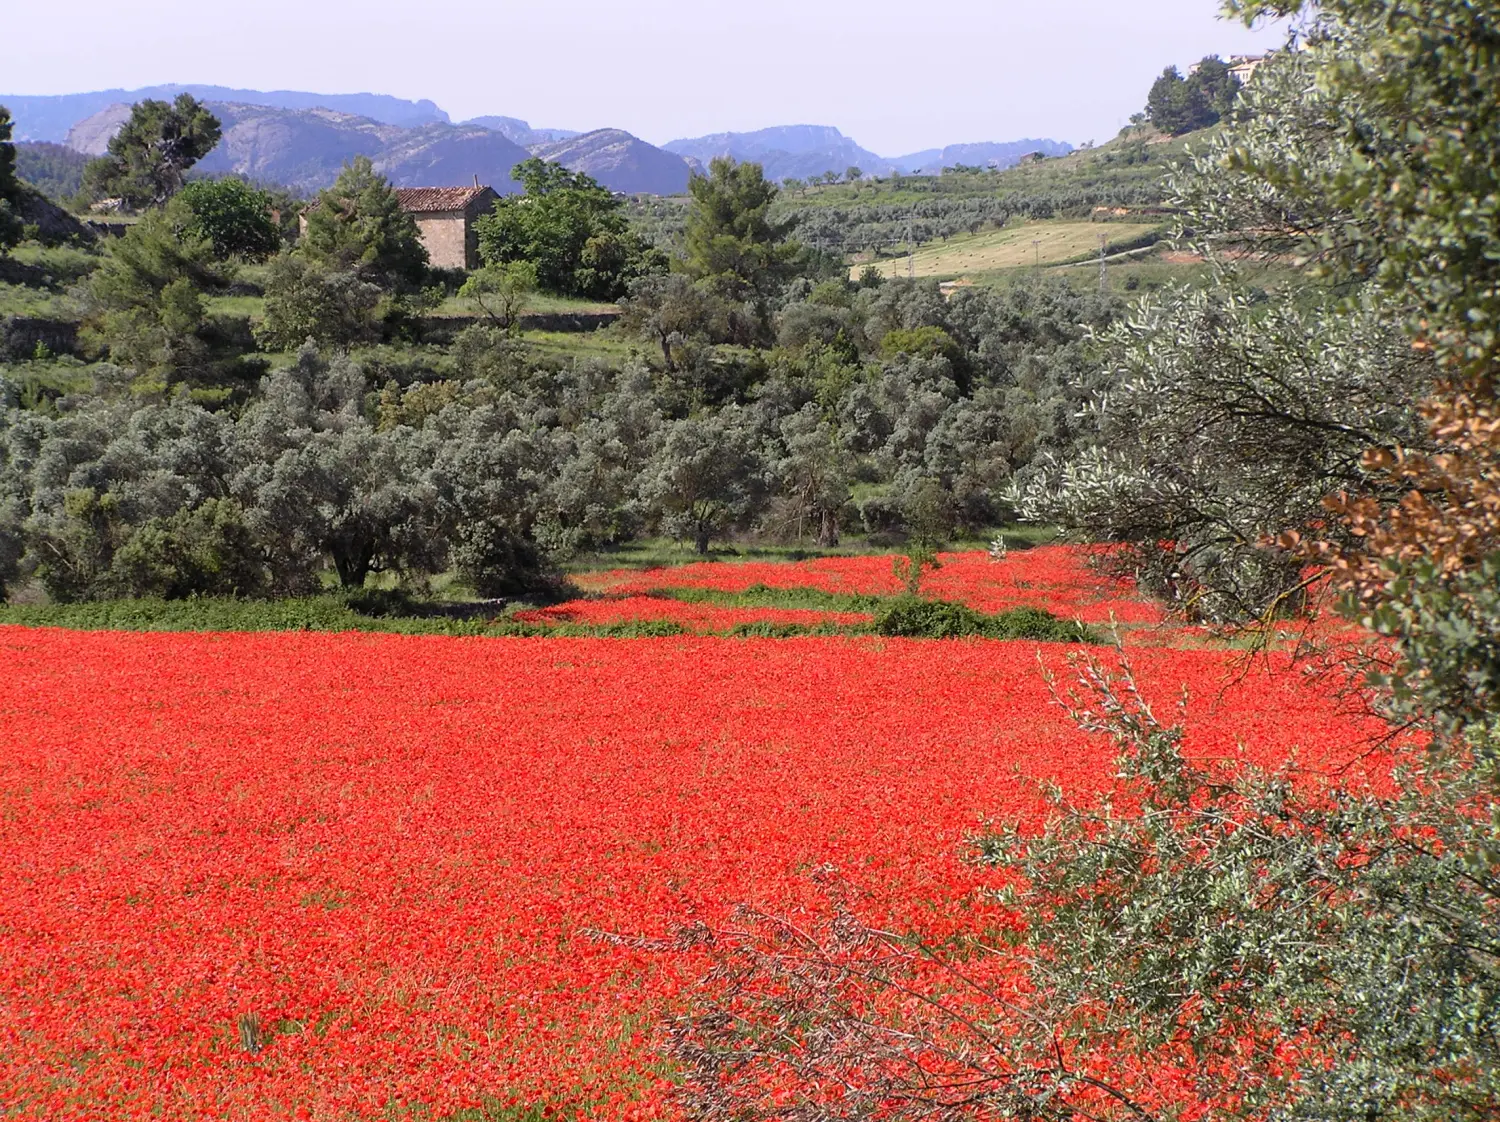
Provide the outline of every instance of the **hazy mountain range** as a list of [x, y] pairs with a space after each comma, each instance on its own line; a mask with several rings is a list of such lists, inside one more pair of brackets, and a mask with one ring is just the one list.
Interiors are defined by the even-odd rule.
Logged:
[[581, 135], [579, 131], [553, 128], [534, 128], [527, 122], [521, 119], [503, 116], [484, 116], [470, 119], [466, 124], [477, 125], [500, 132], [516, 143], [525, 147], [538, 144], [545, 144], [573, 138]]
[[999, 143], [962, 144], [895, 157], [883, 157], [866, 149], [831, 126], [798, 125], [769, 128], [752, 132], [723, 133], [697, 138], [672, 141], [663, 147], [668, 151], [693, 159], [704, 165], [717, 156], [731, 156], [738, 160], [761, 162], [768, 176], [778, 180], [817, 177], [831, 170], [841, 174], [857, 166], [865, 175], [934, 174], [954, 165], [1010, 167], [1028, 153], [1039, 152], [1049, 156], [1067, 154], [1072, 145], [1048, 139], [1029, 139]]
[[516, 117], [486, 116], [455, 124], [435, 103], [373, 94], [328, 95], [296, 91], [251, 91], [199, 85], [166, 85], [131, 91], [115, 90], [45, 97], [0, 95], [0, 103], [12, 110], [17, 141], [60, 142], [77, 151], [97, 156], [129, 115], [132, 102], [148, 97], [168, 98], [185, 91], [207, 102], [225, 125], [220, 145], [198, 165], [203, 173], [236, 174], [309, 193], [331, 183], [347, 160], [364, 154], [397, 186], [469, 184], [477, 177], [503, 194], [517, 190], [509, 174], [515, 163], [533, 154], [588, 174], [615, 191], [674, 195], [685, 191], [689, 176], [719, 155], [760, 162], [771, 179], [810, 178], [855, 167], [868, 175], [935, 173], [952, 164], [1009, 166], [1031, 151], [1057, 156], [1072, 147], [1050, 139], [956, 145], [897, 157], [878, 156], [831, 126], [798, 125], [677, 140], [659, 148], [617, 128], [581, 133], [561, 128], [536, 128]]
[[0, 95], [0, 103], [10, 109], [15, 125], [13, 140], [63, 142], [74, 124], [117, 103], [130, 104], [147, 98], [170, 99], [184, 91], [201, 100], [232, 102], [291, 109], [324, 108], [368, 118], [382, 123], [406, 127], [449, 122], [449, 115], [429, 100], [411, 101], [380, 94], [322, 94], [297, 91], [254, 91], [210, 85], [168, 84], [127, 91], [119, 89], [73, 94], [44, 96]]

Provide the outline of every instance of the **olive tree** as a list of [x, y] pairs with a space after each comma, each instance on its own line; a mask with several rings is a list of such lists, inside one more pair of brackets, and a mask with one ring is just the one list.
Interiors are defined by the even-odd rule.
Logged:
[[741, 408], [730, 405], [717, 413], [671, 421], [661, 431], [656, 448], [637, 480], [637, 494], [642, 505], [653, 514], [666, 534], [691, 540], [699, 554], [707, 554], [710, 542], [755, 510], [762, 496], [762, 472], [754, 432]]
[[1186, 289], [1143, 301], [1135, 315], [1108, 336], [1116, 362], [1109, 388], [1089, 404], [1097, 439], [1077, 454], [1041, 461], [1013, 495], [1021, 516], [1127, 544], [1142, 583], [1194, 617], [1217, 621], [1243, 620], [1299, 607], [1303, 563], [1274, 543], [1277, 534], [1326, 526], [1325, 496], [1367, 484], [1363, 458], [1368, 448], [1418, 447], [1427, 440], [1415, 405], [1436, 377], [1431, 359], [1412, 349], [1386, 305], [1372, 296], [1357, 307], [1262, 304], [1240, 287], [1227, 284], [1212, 290]]
[[812, 402], [782, 420], [775, 454], [770, 466], [779, 492], [785, 503], [783, 521], [794, 521], [799, 539], [805, 526], [812, 526], [818, 546], [829, 547], [839, 544], [841, 516], [850, 503], [856, 468], [855, 458], [841, 442], [837, 429]]

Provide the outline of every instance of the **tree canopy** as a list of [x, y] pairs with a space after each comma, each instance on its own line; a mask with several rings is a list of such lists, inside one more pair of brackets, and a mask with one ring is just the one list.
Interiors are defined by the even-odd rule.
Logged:
[[170, 385], [200, 365], [206, 357], [204, 292], [222, 286], [225, 274], [215, 260], [211, 240], [194, 230], [194, 217], [181, 202], [174, 201], [165, 208], [151, 211], [107, 246], [105, 257], [82, 289], [86, 311], [84, 333], [104, 347], [113, 361], [131, 370], [142, 388]]
[[281, 243], [280, 232], [272, 216], [272, 198], [269, 192], [257, 189], [235, 177], [189, 182], [177, 195], [193, 216], [195, 231], [209, 238], [219, 258], [239, 257], [249, 260], [261, 260], [277, 251]]
[[129, 119], [109, 141], [106, 155], [87, 164], [84, 173], [84, 190], [92, 199], [119, 198], [132, 209], [162, 205], [182, 187], [186, 172], [216, 146], [221, 136], [221, 121], [191, 95], [183, 93], [170, 103], [149, 98], [134, 105]]
[[712, 160], [708, 175], [694, 175], [688, 184], [692, 200], [685, 233], [685, 268], [689, 275], [704, 281], [723, 297], [750, 306], [763, 324], [768, 322], [770, 300], [795, 273], [801, 247], [790, 239], [795, 223], [771, 218], [771, 208], [778, 195], [778, 188], [765, 178], [761, 164], [739, 163], [725, 156]]
[[1175, 66], [1166, 68], [1150, 89], [1146, 107], [1147, 120], [1163, 131], [1175, 135], [1207, 127], [1217, 123], [1229, 113], [1241, 85], [1223, 61], [1212, 55], [1202, 59], [1192, 74], [1184, 78]]
[[604, 300], [619, 299], [632, 279], [665, 269], [665, 260], [646, 242], [630, 230], [621, 201], [586, 174], [571, 172], [562, 165], [532, 158], [515, 165], [511, 177], [523, 185], [524, 194], [498, 199], [493, 212], [476, 221], [481, 254], [489, 266], [528, 261], [535, 266], [538, 286], [552, 292]]
[[0, 105], [0, 253], [19, 241], [21, 224], [16, 212], [19, 203], [20, 183], [16, 174], [16, 151], [11, 139], [13, 126], [8, 109]]
[[306, 230], [296, 250], [309, 261], [329, 269], [353, 272], [362, 279], [386, 287], [420, 284], [429, 261], [413, 218], [405, 212], [388, 180], [377, 172], [367, 156], [358, 156], [342, 170], [332, 187], [320, 191], [316, 202], [306, 211]]

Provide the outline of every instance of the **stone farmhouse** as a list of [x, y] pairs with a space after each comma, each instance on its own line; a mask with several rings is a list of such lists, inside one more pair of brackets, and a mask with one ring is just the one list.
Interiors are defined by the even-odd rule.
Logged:
[[1264, 55], [1255, 56], [1245, 55], [1231, 55], [1228, 61], [1229, 72], [1240, 81], [1242, 85], [1246, 83], [1268, 56]]
[[[436, 187], [394, 188], [395, 194], [403, 210], [412, 216], [432, 267], [474, 269], [480, 266], [478, 236], [474, 221], [491, 211], [499, 196], [491, 187], [478, 185], [471, 187]], [[307, 221], [304, 213], [300, 220], [302, 231], [306, 233]], [[319, 206], [315, 201], [309, 209]]]
[[[1228, 59], [1224, 61], [1230, 74], [1244, 85], [1261, 65], [1269, 58], [1269, 53], [1260, 55], [1230, 55]], [[1200, 63], [1194, 63], [1188, 67], [1187, 75], [1191, 76], [1199, 71]]]
[[395, 193], [403, 209], [413, 217], [433, 267], [474, 269], [480, 266], [478, 238], [475, 220], [491, 211], [499, 196], [493, 189], [476, 183], [474, 187], [434, 187], [396, 188]]

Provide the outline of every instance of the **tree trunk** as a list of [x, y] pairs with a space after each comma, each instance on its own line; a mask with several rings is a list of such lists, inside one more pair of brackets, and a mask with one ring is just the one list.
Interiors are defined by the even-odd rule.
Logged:
[[834, 510], [825, 509], [821, 511], [819, 532], [817, 542], [819, 547], [833, 547], [838, 545], [840, 540], [837, 514]]
[[710, 537], [710, 531], [705, 527], [699, 527], [696, 532], [695, 545], [697, 553], [701, 555], [707, 555], [709, 547]]
[[361, 589], [372, 568], [373, 550], [367, 547], [357, 547], [346, 551], [334, 551], [333, 558], [336, 572], [339, 578], [341, 587], [345, 589]]

